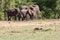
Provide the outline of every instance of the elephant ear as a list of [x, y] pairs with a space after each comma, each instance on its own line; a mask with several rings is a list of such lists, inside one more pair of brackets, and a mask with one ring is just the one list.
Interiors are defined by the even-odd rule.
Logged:
[[34, 8], [30, 7], [31, 10], [34, 10], [32, 9]]
[[18, 13], [18, 9], [15, 9], [15, 12]]
[[27, 10], [29, 8], [24, 8]]
[[34, 7], [31, 5], [29, 5], [29, 9], [32, 10], [34, 10]]

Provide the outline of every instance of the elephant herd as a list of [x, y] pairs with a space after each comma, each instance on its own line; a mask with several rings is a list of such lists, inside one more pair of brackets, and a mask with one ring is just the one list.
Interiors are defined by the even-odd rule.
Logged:
[[9, 8], [5, 10], [4, 9], [4, 14], [8, 19], [8, 21], [10, 21], [12, 17], [13, 16], [14, 16], [14, 20], [17, 20], [18, 17], [18, 20], [23, 20], [21, 21], [31, 19], [32, 20], [37, 18], [37, 14], [40, 13], [39, 6], [36, 4], [33, 5], [28, 5], [30, 6], [23, 5], [18, 8]]

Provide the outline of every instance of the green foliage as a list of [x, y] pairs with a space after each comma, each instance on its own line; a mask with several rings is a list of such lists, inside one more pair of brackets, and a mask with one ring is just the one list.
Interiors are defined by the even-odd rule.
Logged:
[[36, 4], [35, 3], [35, 2], [27, 2], [26, 5]]
[[0, 20], [3, 20], [4, 18], [4, 13], [2, 12], [0, 12]]

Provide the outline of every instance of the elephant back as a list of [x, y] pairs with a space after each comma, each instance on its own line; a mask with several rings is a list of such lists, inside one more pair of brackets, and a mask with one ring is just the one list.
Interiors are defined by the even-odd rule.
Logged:
[[14, 8], [9, 8], [8, 11], [9, 11], [13, 12], [17, 10]]

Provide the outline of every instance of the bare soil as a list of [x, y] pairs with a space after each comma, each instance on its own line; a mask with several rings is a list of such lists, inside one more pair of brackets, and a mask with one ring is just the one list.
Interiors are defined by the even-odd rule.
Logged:
[[38, 26], [51, 25], [60, 25], [60, 20], [35, 20], [31, 21], [0, 21], [0, 26], [6, 26], [7, 28], [7, 26], [11, 27], [18, 26]]

